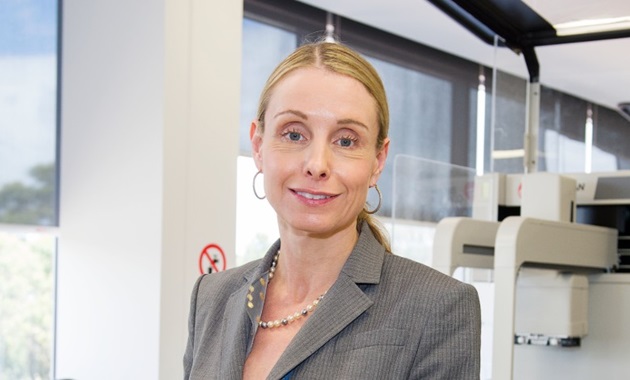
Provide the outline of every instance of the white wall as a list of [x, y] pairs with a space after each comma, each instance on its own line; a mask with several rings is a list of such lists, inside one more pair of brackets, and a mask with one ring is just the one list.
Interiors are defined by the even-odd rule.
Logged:
[[236, 189], [236, 171], [239, 137], [241, 59], [243, 0], [167, 0], [166, 23], [165, 111], [163, 185], [164, 193], [161, 297], [160, 354], [160, 379], [181, 379], [183, 346], [187, 337], [187, 322], [190, 291], [194, 281], [198, 276], [198, 258], [202, 249], [209, 243], [219, 244], [226, 253], [228, 266], [233, 266], [235, 261]]
[[56, 377], [79, 379], [181, 379], [181, 363], [186, 337], [189, 292], [197, 273], [197, 255], [206, 243], [219, 243], [228, 254], [234, 253], [235, 173], [238, 144], [238, 124], [242, 1], [172, 0], [95, 0], [63, 2], [61, 185], [57, 315]]

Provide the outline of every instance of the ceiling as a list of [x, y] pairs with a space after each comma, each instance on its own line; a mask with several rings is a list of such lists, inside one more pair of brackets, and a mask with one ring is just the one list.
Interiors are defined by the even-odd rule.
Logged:
[[[495, 65], [500, 69], [523, 78], [530, 77], [523, 57], [506, 48], [495, 49], [481, 40], [426, 0], [299, 0], [313, 6], [441, 50], [469, 60], [489, 66]], [[540, 67], [540, 82], [544, 85], [616, 110], [619, 103], [630, 102], [630, 37], [608, 40], [535, 47]], [[567, 9], [574, 9], [574, 14], [591, 14], [595, 8], [603, 16], [630, 16], [630, 0], [568, 0], [571, 8], [549, 8], [549, 4], [558, 4], [561, 0], [525, 0], [529, 5], [541, 13], [546, 3], [548, 10], [564, 17], [561, 21], [566, 21]]]

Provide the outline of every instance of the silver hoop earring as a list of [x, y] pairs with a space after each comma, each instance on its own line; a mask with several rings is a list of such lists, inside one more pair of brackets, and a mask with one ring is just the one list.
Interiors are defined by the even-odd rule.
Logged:
[[380, 208], [382, 204], [382, 195], [379, 188], [377, 184], [375, 184], [374, 187], [378, 194], [378, 204], [375, 209], [371, 210], [368, 210], [366, 207], [365, 212], [368, 214], [375, 214]]
[[256, 179], [258, 176], [258, 175], [262, 174], [262, 171], [259, 171], [254, 175], [253, 180], [253, 190], [254, 194], [258, 199], [262, 200], [266, 198], [266, 194], [261, 197], [257, 192], [256, 187]]

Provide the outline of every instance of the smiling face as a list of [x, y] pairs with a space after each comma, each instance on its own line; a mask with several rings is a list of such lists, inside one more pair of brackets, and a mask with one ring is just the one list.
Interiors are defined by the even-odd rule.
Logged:
[[362, 84], [353, 78], [316, 67], [308, 67], [295, 70], [284, 77], [273, 89], [264, 117], [264, 129], [254, 122], [251, 130], [253, 153], [256, 165], [264, 173], [266, 197], [277, 213], [280, 227], [311, 235], [326, 236], [350, 228], [356, 229], [356, 219], [365, 204], [368, 189], [376, 183], [384, 165], [388, 149], [388, 141], [377, 151], [378, 121], [375, 101]]

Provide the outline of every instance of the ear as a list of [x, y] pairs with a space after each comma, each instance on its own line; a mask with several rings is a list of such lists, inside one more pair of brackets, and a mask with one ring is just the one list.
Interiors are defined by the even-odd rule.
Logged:
[[377, 152], [376, 157], [376, 163], [375, 168], [373, 172], [372, 177], [370, 182], [372, 186], [377, 183], [378, 179], [379, 179], [382, 172], [384, 170], [386, 159], [388, 155], [388, 151], [390, 142], [390, 138], [386, 138], [383, 143], [381, 149]]
[[262, 144], [263, 140], [262, 135], [262, 130], [260, 130], [257, 119], [251, 122], [250, 131], [250, 139], [252, 146], [252, 155], [257, 168], [260, 172], [262, 169]]

